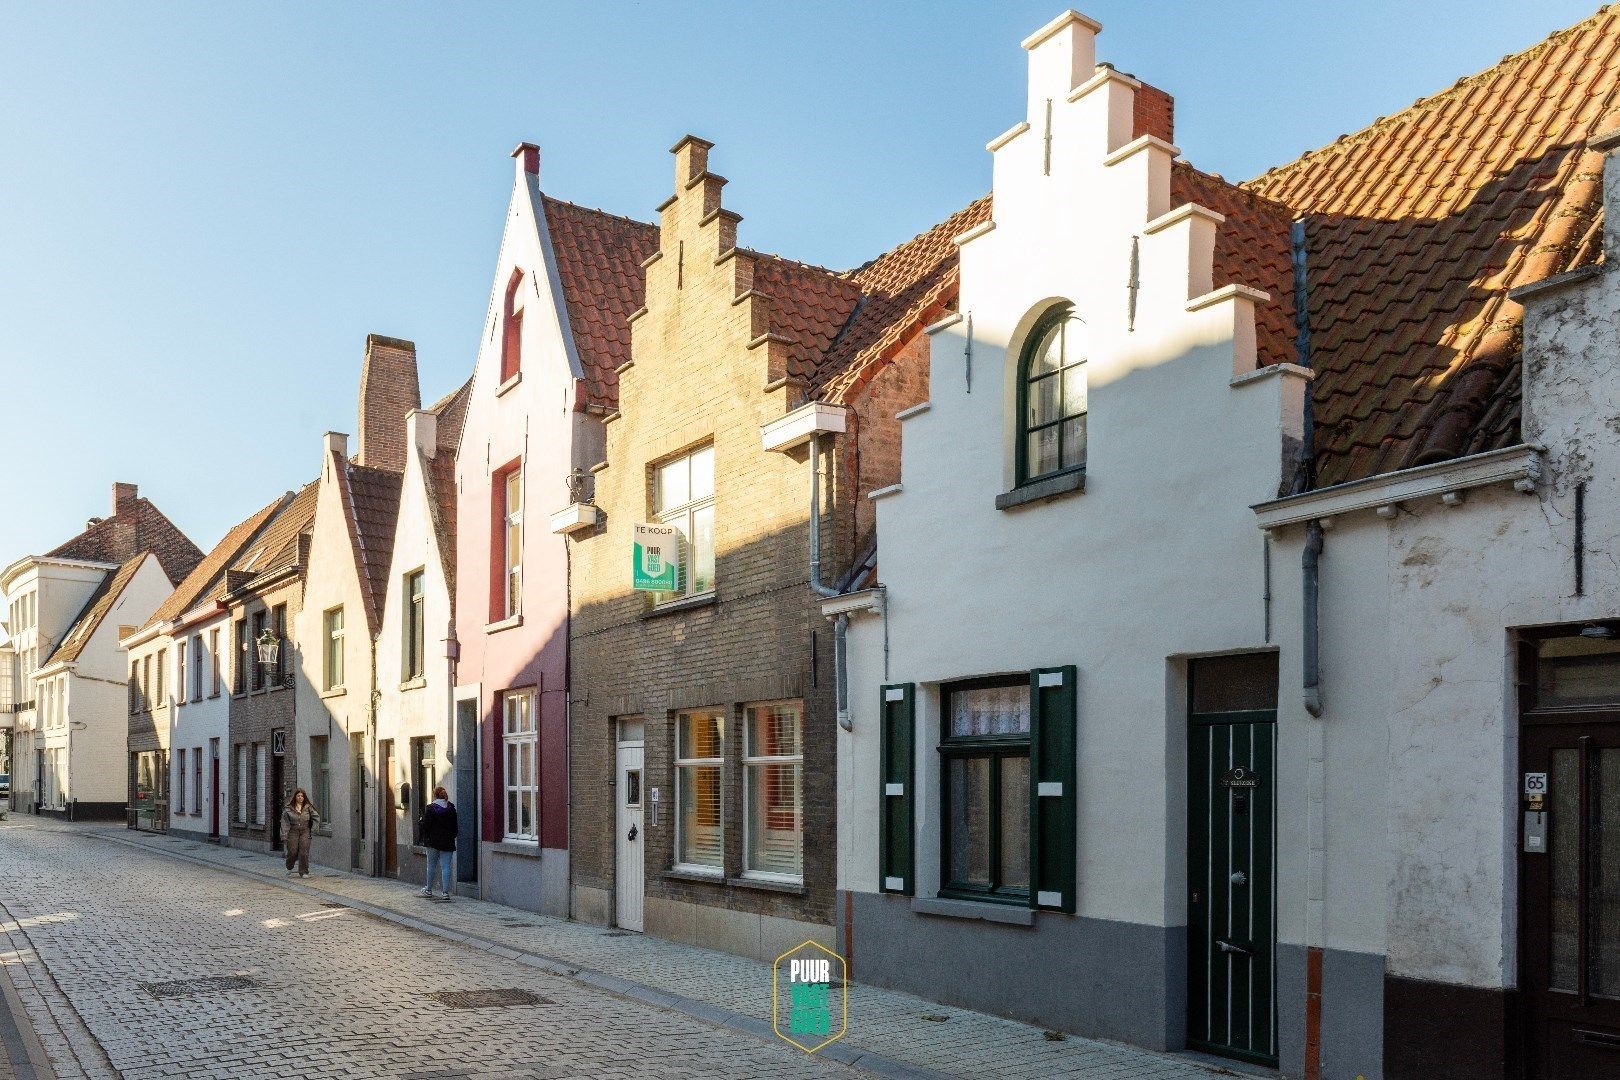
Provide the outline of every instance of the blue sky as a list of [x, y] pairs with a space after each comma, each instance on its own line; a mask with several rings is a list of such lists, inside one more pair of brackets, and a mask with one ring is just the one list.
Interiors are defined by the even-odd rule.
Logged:
[[[984, 3], [200, 4], [20, 4], [0, 6], [0, 426], [8, 453], [0, 470], [0, 565], [57, 544], [107, 509], [113, 480], [133, 481], [206, 550], [235, 520], [314, 475], [323, 430], [353, 431], [359, 360], [368, 331], [417, 341], [426, 400], [464, 380], [473, 361], [518, 140], [543, 146], [542, 185], [558, 196], [647, 220], [672, 187], [668, 147], [685, 131], [709, 137], [746, 245], [836, 267], [852, 266], [931, 225], [989, 188], [988, 140], [1021, 118], [1024, 70], [1019, 40], [1062, 9], [1050, 0]], [[1359, 4], [1097, 1], [1082, 9], [1105, 25], [1098, 56], [1175, 94], [1178, 144], [1194, 163], [1238, 180], [1353, 130], [1592, 13], [1592, 0], [1363, 0]]]

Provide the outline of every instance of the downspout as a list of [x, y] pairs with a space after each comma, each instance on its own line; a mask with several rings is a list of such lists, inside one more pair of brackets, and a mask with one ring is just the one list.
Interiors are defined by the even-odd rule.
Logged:
[[[1302, 630], [1303, 704], [1310, 716], [1319, 718], [1323, 712], [1320, 678], [1319, 622], [1319, 584], [1320, 560], [1323, 549], [1323, 529], [1320, 521], [1311, 521], [1302, 554]], [[1294, 220], [1291, 229], [1291, 249], [1294, 283], [1297, 361], [1303, 367], [1311, 369], [1305, 225], [1303, 218]], [[1313, 483], [1314, 445], [1313, 390], [1307, 385], [1304, 396], [1301, 447], [1290, 493], [1299, 494], [1309, 490]]]
[[[827, 586], [821, 577], [820, 532], [820, 491], [821, 435], [811, 435], [810, 448], [810, 486], [809, 583], [813, 591], [822, 598], [840, 595], [837, 589]], [[846, 644], [849, 619], [847, 613], [841, 613], [834, 619], [835, 679], [835, 692], [838, 725], [845, 731], [853, 730], [848, 703]]]

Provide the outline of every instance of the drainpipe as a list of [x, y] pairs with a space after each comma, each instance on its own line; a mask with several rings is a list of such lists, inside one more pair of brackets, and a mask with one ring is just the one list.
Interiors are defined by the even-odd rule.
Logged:
[[[1319, 718], [1323, 712], [1319, 663], [1319, 567], [1323, 544], [1323, 530], [1320, 520], [1309, 525], [1302, 555], [1303, 626], [1302, 631], [1303, 675], [1303, 703], [1310, 716]], [[1311, 368], [1311, 346], [1309, 321], [1305, 221], [1297, 218], [1291, 225], [1291, 250], [1294, 287], [1297, 362], [1304, 367]], [[1307, 385], [1304, 401], [1300, 455], [1290, 492], [1297, 495], [1309, 490], [1313, 483], [1314, 433], [1313, 389]]]
[[1320, 521], [1312, 521], [1308, 527], [1302, 558], [1303, 627], [1302, 631], [1304, 707], [1312, 717], [1321, 717], [1323, 708], [1320, 684], [1318, 615], [1319, 599], [1319, 562], [1323, 546], [1323, 530]]
[[[824, 598], [840, 595], [838, 590], [824, 584], [821, 575], [820, 537], [820, 488], [821, 436], [817, 433], [810, 438], [810, 487], [809, 582], [813, 591]], [[834, 621], [835, 677], [835, 692], [838, 724], [845, 731], [853, 730], [848, 701], [846, 644], [847, 640], [848, 614], [839, 614]]]

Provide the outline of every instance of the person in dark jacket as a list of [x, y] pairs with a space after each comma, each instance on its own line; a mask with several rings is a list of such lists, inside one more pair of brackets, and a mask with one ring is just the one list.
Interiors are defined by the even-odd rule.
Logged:
[[[434, 798], [423, 813], [420, 825], [420, 834], [427, 851], [426, 883], [418, 895], [447, 902], [451, 899], [452, 868], [459, 827], [456, 807], [449, 799], [446, 788], [439, 786], [434, 789]], [[436, 876], [441, 880], [442, 894], [436, 895], [434, 889]]]

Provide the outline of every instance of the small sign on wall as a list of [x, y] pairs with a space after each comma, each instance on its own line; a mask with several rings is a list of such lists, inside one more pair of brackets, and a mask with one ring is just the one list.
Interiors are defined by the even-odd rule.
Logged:
[[633, 528], [633, 590], [671, 592], [677, 589], [680, 533], [675, 526], [656, 524], [635, 524]]
[[271, 739], [271, 749], [273, 756], [284, 756], [286, 751], [286, 733], [284, 729], [277, 729], [272, 732]]

